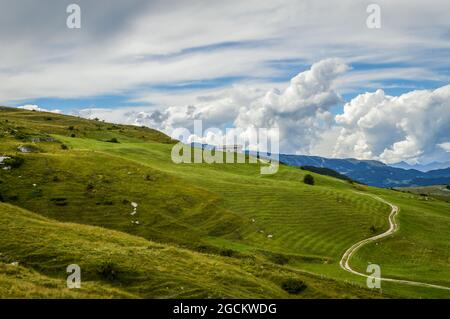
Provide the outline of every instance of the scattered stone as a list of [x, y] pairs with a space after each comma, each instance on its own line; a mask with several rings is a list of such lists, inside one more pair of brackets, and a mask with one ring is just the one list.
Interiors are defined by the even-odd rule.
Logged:
[[133, 202], [130, 204], [134, 207], [132, 208], [137, 208], [138, 206], [138, 204], [134, 202]]
[[267, 235], [267, 238], [273, 238], [273, 236], [274, 235], [271, 234]]
[[11, 263], [11, 265], [16, 266], [20, 265], [19, 264], [19, 262], [15, 261]]
[[49, 137], [33, 137], [29, 140], [32, 142], [38, 143], [41, 142], [54, 142], [55, 140], [53, 138]]
[[11, 157], [4, 156], [0, 156], [0, 165], [2, 165], [4, 160], [8, 159]]
[[23, 145], [18, 147], [18, 150], [23, 153], [34, 153], [39, 151], [36, 147], [28, 145]]

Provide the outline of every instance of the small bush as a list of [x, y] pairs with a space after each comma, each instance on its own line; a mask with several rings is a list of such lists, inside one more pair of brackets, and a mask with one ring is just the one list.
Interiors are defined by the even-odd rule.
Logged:
[[116, 267], [112, 262], [108, 261], [104, 262], [98, 266], [97, 273], [104, 279], [110, 281], [114, 281], [116, 280], [118, 275], [118, 271], [115, 269]]
[[303, 181], [304, 183], [309, 185], [313, 185], [315, 184], [314, 177], [312, 175], [308, 174], [307, 173], [304, 177]]
[[219, 250], [219, 255], [222, 256], [226, 257], [230, 257], [234, 256], [234, 251], [232, 249], [222, 248], [220, 249]]
[[373, 233], [376, 233], [377, 232], [377, 228], [373, 225], [370, 227], [370, 231]]
[[96, 205], [99, 205], [110, 206], [114, 205], [113, 201], [107, 200], [103, 200], [105, 201], [100, 201], [96, 202]]
[[42, 189], [34, 189], [29, 193], [30, 197], [35, 198], [39, 198], [43, 196], [42, 191]]
[[200, 244], [202, 245], [195, 246], [194, 249], [202, 253], [209, 254], [218, 255], [226, 257], [232, 257], [236, 255], [236, 252], [231, 249], [227, 248], [222, 248], [208, 245]]
[[67, 200], [66, 198], [62, 197], [54, 197], [56, 198], [51, 198], [50, 201], [52, 201], [55, 205], [60, 206], [66, 206], [68, 205]]
[[94, 189], [94, 185], [92, 183], [88, 183], [87, 187], [86, 188], [87, 191], [92, 191]]
[[67, 150], [68, 148], [68, 146], [64, 144], [61, 144], [61, 149], [63, 150]]
[[72, 131], [74, 130], [74, 126], [69, 126], [68, 129]]
[[285, 265], [289, 263], [289, 257], [286, 256], [282, 254], [276, 253], [266, 253], [266, 255], [271, 262], [281, 265]]
[[77, 137], [76, 136], [73, 132], [70, 136], [73, 138]]
[[107, 142], [114, 143], [118, 143], [120, 142], [116, 139], [118, 138], [110, 138], [112, 139], [105, 141]]
[[12, 168], [18, 168], [24, 163], [24, 159], [21, 157], [15, 156], [17, 157], [14, 157], [8, 158], [3, 161], [3, 164]]
[[284, 281], [283, 281], [281, 285], [281, 288], [290, 294], [298, 294], [304, 291], [307, 287], [307, 286], [302, 280], [294, 279], [288, 279]]

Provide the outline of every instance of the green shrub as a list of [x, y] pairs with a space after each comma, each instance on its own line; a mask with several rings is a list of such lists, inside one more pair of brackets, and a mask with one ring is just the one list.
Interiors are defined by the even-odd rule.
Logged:
[[61, 149], [63, 150], [67, 150], [68, 148], [68, 146], [64, 144], [61, 144]]
[[116, 270], [116, 266], [110, 261], [106, 261], [104, 262], [98, 266], [97, 271], [97, 272], [100, 276], [102, 278], [109, 281], [114, 281], [117, 279], [118, 275], [118, 271]]
[[269, 252], [266, 252], [265, 254], [271, 262], [281, 265], [284, 265], [289, 263], [289, 257], [282, 254]]
[[304, 183], [309, 185], [313, 185], [315, 184], [314, 177], [312, 175], [308, 174], [307, 173], [304, 177], [303, 181]]
[[50, 201], [52, 201], [55, 205], [60, 206], [66, 206], [68, 205], [67, 200], [66, 198], [62, 197], [54, 197], [56, 198], [51, 198]]
[[232, 249], [222, 248], [220, 249], [219, 250], [219, 255], [222, 256], [226, 257], [230, 257], [234, 256], [234, 251]]
[[14, 156], [16, 157], [11, 157], [4, 160], [3, 163], [6, 166], [8, 166], [12, 168], [18, 168], [24, 163], [24, 159], [22, 157]]
[[110, 138], [112, 139], [105, 141], [107, 142], [114, 143], [118, 143], [120, 142], [116, 139], [118, 138]]
[[281, 288], [290, 294], [298, 294], [304, 291], [307, 287], [307, 286], [302, 280], [294, 279], [288, 279], [284, 281], [283, 281], [281, 285]]

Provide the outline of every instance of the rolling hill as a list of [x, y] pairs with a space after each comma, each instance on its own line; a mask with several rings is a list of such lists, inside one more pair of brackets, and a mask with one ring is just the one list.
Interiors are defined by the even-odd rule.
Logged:
[[[162, 133], [143, 127], [118, 125], [56, 114], [0, 108], [0, 155], [2, 159], [0, 174], [0, 229], [0, 293], [2, 297], [46, 297], [157, 298], [176, 297], [309, 298], [450, 297], [448, 291], [383, 282], [383, 292], [367, 289], [364, 278], [347, 273], [338, 266], [342, 254], [355, 243], [387, 229], [390, 206], [362, 193], [375, 194], [400, 206], [400, 232], [360, 249], [350, 262], [362, 272], [369, 261], [381, 264], [383, 276], [422, 281], [450, 287], [449, 259], [450, 231], [449, 204], [438, 199], [423, 200], [422, 196], [364, 186], [284, 165], [276, 175], [259, 175], [259, 164], [174, 164], [169, 156], [174, 142]], [[81, 265], [83, 284], [93, 289], [69, 290], [65, 288], [65, 266], [74, 263]], [[313, 187], [302, 182], [305, 173], [313, 175], [316, 182]], [[293, 283], [302, 288], [294, 292], [285, 288]], [[19, 287], [32, 287], [29, 294]]]

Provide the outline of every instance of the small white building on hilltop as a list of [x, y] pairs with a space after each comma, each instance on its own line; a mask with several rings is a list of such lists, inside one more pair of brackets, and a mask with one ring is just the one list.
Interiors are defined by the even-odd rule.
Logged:
[[220, 146], [216, 146], [215, 149], [216, 151], [227, 152], [241, 152], [243, 147], [242, 145], [218, 145]]

